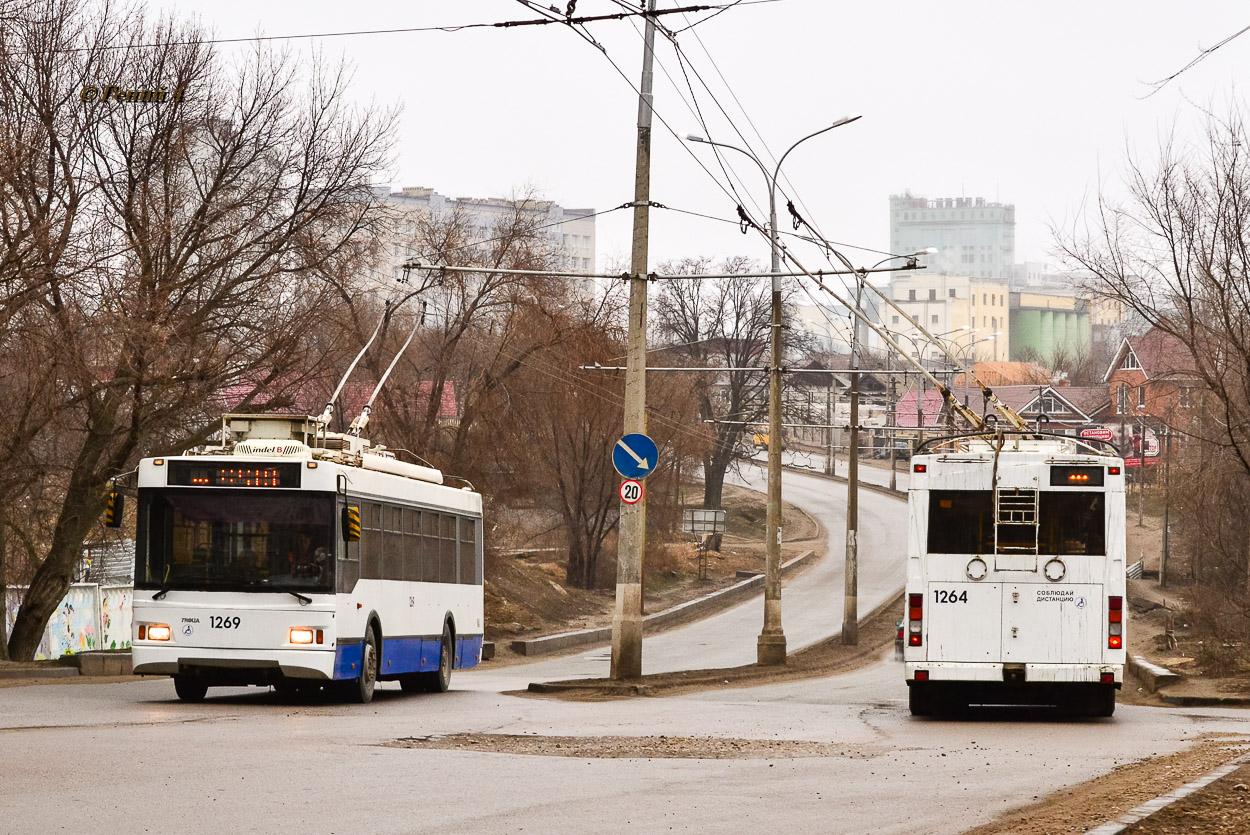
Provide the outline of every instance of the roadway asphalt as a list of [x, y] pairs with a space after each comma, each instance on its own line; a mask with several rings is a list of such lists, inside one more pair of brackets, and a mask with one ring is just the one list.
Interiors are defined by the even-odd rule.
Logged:
[[[259, 690], [223, 690], [198, 706], [176, 702], [171, 681], [12, 687], [0, 690], [0, 832], [180, 833], [261, 832], [481, 833], [682, 832], [956, 833], [992, 820], [1002, 812], [1146, 756], [1176, 752], [1204, 733], [1245, 734], [1250, 716], [1234, 710], [1121, 708], [1111, 720], [1066, 720], [1016, 712], [986, 713], [965, 721], [916, 720], [908, 716], [898, 663], [887, 661], [846, 676], [675, 697], [599, 702], [552, 701], [462, 688], [469, 676], [456, 675], [449, 693], [408, 695], [387, 684], [369, 706], [304, 703]], [[807, 758], [713, 759], [655, 758], [642, 751], [629, 758], [539, 756], [466, 750], [417, 750], [385, 746], [397, 739], [464, 732], [590, 738], [648, 736], [807, 740], [827, 745], [821, 755]]]
[[[959, 833], [1052, 792], [1105, 774], [1118, 765], [1183, 749], [1203, 734], [1241, 736], [1250, 732], [1250, 714], [1236, 710], [1123, 707], [1110, 719], [1068, 720], [1036, 711], [985, 711], [962, 721], [911, 718], [899, 663], [888, 660], [847, 675], [750, 688], [603, 702], [573, 702], [517, 697], [499, 691], [539, 676], [566, 676], [569, 664], [590, 676], [606, 671], [605, 655], [454, 675], [450, 693], [408, 695], [387, 683], [369, 706], [303, 702], [258, 689], [215, 689], [204, 704], [180, 704], [168, 679], [0, 688], [0, 832], [189, 833], [304, 831], [312, 833], [519, 832], [739, 833], [744, 831], [846, 833]], [[700, 737], [809, 741], [825, 745], [819, 756], [711, 759], [651, 757], [646, 749], [631, 757], [557, 756], [387, 747], [397, 739], [453, 733], [564, 736], [593, 739], [666, 736], [696, 743]], [[788, 585], [783, 618], [793, 648], [838, 630], [841, 614], [840, 487], [813, 477], [786, 475], [786, 498], [816, 508], [835, 546], [822, 564]], [[751, 660], [762, 615], [758, 600], [704, 623], [647, 640], [648, 669]], [[900, 585], [902, 503], [864, 493], [865, 548], [862, 611]]]

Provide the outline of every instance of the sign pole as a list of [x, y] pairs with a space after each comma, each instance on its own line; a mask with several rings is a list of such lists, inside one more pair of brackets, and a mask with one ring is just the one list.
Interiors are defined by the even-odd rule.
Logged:
[[[637, 122], [636, 165], [629, 307], [624, 425], [626, 433], [646, 433], [646, 389], [645, 384], [650, 166], [656, 0], [649, 0], [644, 37], [644, 47]], [[622, 503], [618, 551], [616, 597], [612, 628], [611, 678], [615, 680], [641, 677], [642, 671], [642, 564], [645, 551], [646, 503], [645, 493], [635, 505]]]

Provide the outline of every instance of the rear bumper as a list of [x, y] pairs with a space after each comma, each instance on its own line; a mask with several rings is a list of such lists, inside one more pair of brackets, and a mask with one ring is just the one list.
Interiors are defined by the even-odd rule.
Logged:
[[286, 679], [330, 680], [334, 675], [335, 649], [260, 650], [201, 648], [182, 646], [161, 647], [135, 644], [132, 648], [134, 674], [194, 675], [211, 683], [232, 684], [265, 684]]
[[1021, 665], [1005, 665], [1000, 663], [914, 662], [906, 662], [905, 674], [908, 685], [913, 684], [917, 670], [926, 671], [930, 682], [956, 682], [994, 684], [1009, 683], [1014, 686], [1079, 683], [1101, 683], [1103, 674], [1108, 673], [1112, 675], [1115, 688], [1119, 689], [1123, 683], [1124, 667], [1123, 663], [1101, 664], [1023, 664], [1023, 678], [1017, 674]]

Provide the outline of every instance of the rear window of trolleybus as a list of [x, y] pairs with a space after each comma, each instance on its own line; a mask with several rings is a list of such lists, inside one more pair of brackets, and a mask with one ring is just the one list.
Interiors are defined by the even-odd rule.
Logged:
[[[1039, 555], [1077, 555], [1106, 556], [1105, 504], [1104, 493], [1091, 491], [1043, 491], [1038, 492], [1036, 537]], [[991, 490], [932, 490], [929, 495], [928, 554], [995, 554], [994, 496]], [[1034, 532], [1033, 525], [998, 524], [998, 550], [1011, 552], [1023, 545], [1032, 546]]]

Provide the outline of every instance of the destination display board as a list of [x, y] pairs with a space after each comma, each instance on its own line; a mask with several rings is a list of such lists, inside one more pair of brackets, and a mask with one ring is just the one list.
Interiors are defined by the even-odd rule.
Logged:
[[260, 463], [169, 461], [169, 486], [267, 488], [299, 488], [301, 479], [301, 463]]

